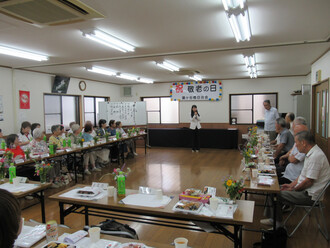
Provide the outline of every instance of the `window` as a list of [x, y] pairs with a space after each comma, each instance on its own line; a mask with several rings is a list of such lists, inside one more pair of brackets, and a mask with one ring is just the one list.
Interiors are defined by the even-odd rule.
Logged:
[[170, 124], [179, 123], [179, 105], [178, 101], [171, 101], [171, 97], [150, 97], [146, 98], [142, 98], [146, 103], [147, 119], [149, 124]]
[[230, 120], [235, 117], [237, 120], [236, 124], [256, 124], [257, 120], [264, 119], [264, 113], [263, 100], [270, 100], [272, 106], [277, 107], [277, 93], [266, 93], [262, 94], [256, 93], [258, 94], [230, 94]]
[[99, 102], [104, 102], [110, 100], [106, 97], [99, 97], [87, 96], [89, 97], [84, 97], [84, 118], [85, 122], [87, 121], [91, 121], [94, 127], [98, 125], [99, 118], [98, 113], [99, 115]]
[[73, 121], [79, 124], [79, 96], [61, 95], [56, 95], [44, 94], [44, 102], [45, 110], [44, 109], [45, 116], [45, 125], [46, 133], [51, 133], [51, 125], [62, 124], [67, 128], [69, 127], [69, 123]]

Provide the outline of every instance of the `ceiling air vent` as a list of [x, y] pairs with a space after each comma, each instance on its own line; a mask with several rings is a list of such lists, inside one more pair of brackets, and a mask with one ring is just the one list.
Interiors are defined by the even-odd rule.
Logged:
[[43, 25], [60, 25], [93, 19], [97, 19], [104, 18], [104, 16], [95, 10], [86, 5], [78, 0], [18, 0], [2, 1], [0, 0], [0, 13], [2, 13], [12, 17], [32, 24]]

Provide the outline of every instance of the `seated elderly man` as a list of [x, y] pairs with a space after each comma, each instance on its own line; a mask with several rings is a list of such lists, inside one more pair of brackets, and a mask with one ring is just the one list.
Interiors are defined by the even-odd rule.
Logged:
[[275, 127], [278, 134], [280, 134], [280, 143], [274, 146], [276, 150], [274, 154], [275, 163], [278, 163], [279, 157], [284, 154], [290, 151], [294, 144], [294, 138], [290, 132], [286, 127], [287, 124], [283, 118], [277, 118], [276, 121]]
[[287, 127], [292, 134], [294, 134], [293, 123], [293, 122], [295, 118], [295, 117], [294, 113], [288, 112], [285, 117], [285, 120], [288, 126]]
[[[305, 153], [306, 155], [303, 168], [298, 178], [290, 184], [283, 184], [281, 187], [281, 191], [278, 197], [278, 202], [280, 206], [276, 208], [277, 212], [277, 227], [282, 226], [282, 211], [281, 213], [282, 204], [291, 204], [312, 205], [319, 194], [330, 179], [330, 167], [326, 156], [320, 148], [315, 143], [313, 135], [307, 131], [303, 131], [296, 134], [295, 139], [296, 147], [300, 153]], [[273, 217], [273, 211], [272, 202], [270, 199], [265, 210], [265, 215], [268, 217]], [[259, 222], [265, 225], [273, 225], [273, 219], [264, 219]]]
[[[280, 157], [279, 162], [277, 169], [277, 173], [280, 186], [281, 184], [290, 183], [296, 179], [300, 174], [304, 164], [305, 154], [299, 152], [296, 146], [296, 144], [294, 144], [293, 148], [286, 154]], [[295, 125], [294, 123], [294, 133], [296, 134], [303, 131], [308, 131], [308, 130], [307, 126], [303, 125]], [[287, 159], [289, 163], [286, 165], [285, 163]], [[283, 177], [282, 174], [283, 170], [284, 172]]]

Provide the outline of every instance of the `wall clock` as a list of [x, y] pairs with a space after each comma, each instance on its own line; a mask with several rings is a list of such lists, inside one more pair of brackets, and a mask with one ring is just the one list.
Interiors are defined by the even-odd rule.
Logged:
[[79, 88], [81, 91], [85, 91], [86, 89], [86, 82], [84, 81], [80, 81], [79, 84]]

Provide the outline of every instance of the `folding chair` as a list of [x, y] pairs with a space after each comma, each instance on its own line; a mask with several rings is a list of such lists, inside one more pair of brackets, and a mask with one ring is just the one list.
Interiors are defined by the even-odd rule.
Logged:
[[306, 212], [305, 214], [298, 224], [290, 234], [288, 234], [288, 237], [291, 237], [303, 222], [307, 216], [311, 214], [311, 211], [315, 208], [319, 208], [321, 215], [322, 223], [324, 230], [322, 228], [319, 221], [317, 214], [315, 214], [318, 225], [318, 227], [320, 231], [327, 241], [329, 241], [329, 237], [325, 219], [323, 211], [323, 208], [325, 208], [321, 199], [329, 185], [330, 185], [330, 180], [329, 180], [318, 196], [314, 202], [314, 204], [310, 206], [306, 205], [294, 205], [294, 207], [292, 211], [291, 211], [289, 215], [284, 222], [284, 226], [286, 224], [288, 220], [297, 208], [304, 208]]

